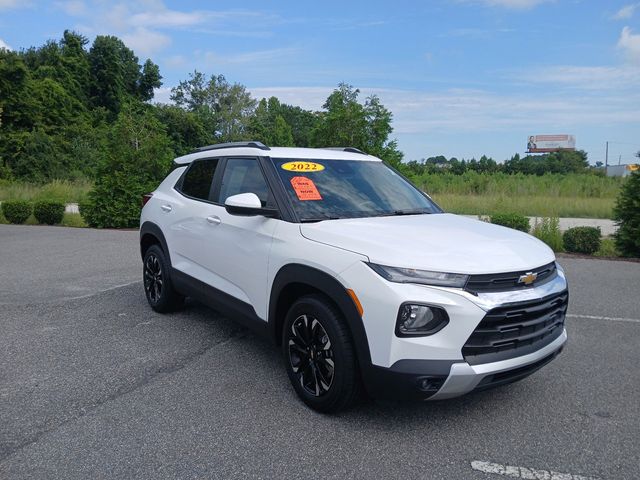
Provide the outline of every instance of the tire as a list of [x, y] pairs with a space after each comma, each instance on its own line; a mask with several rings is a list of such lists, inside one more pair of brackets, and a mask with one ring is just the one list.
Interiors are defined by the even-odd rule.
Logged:
[[361, 396], [361, 381], [355, 351], [350, 333], [340, 312], [327, 298], [321, 295], [309, 295], [300, 298], [290, 308], [285, 319], [283, 331], [283, 352], [285, 367], [293, 387], [303, 402], [312, 409], [325, 413], [334, 413], [351, 407]]
[[160, 313], [164, 313], [173, 311], [181, 307], [185, 298], [175, 291], [171, 282], [169, 264], [162, 249], [157, 245], [152, 245], [145, 253], [143, 261], [143, 284], [147, 300], [152, 309]]

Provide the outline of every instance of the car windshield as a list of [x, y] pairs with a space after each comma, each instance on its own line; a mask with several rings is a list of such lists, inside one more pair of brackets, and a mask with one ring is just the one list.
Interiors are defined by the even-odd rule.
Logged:
[[332, 219], [398, 215], [441, 213], [439, 207], [426, 196], [393, 170], [380, 161], [273, 159], [274, 165], [297, 214], [301, 221], [308, 222]]

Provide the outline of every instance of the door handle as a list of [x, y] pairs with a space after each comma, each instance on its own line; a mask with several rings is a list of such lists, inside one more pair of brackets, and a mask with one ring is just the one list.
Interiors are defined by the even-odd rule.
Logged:
[[213, 225], [217, 225], [221, 224], [221, 219], [217, 216], [208, 216], [206, 219], [208, 223]]
[[163, 205], [161, 205], [161, 209], [165, 212], [167, 213], [172, 211], [172, 206], [167, 204]]

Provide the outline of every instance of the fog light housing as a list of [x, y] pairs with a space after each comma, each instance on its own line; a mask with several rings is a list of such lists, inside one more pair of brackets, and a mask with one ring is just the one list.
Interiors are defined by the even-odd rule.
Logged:
[[428, 393], [434, 394], [441, 388], [445, 381], [447, 377], [439, 376], [432, 376], [430, 377], [419, 377], [417, 380], [417, 388], [421, 391]]
[[405, 303], [400, 307], [396, 324], [396, 335], [400, 337], [427, 336], [435, 334], [447, 325], [450, 320], [444, 308], [419, 304]]

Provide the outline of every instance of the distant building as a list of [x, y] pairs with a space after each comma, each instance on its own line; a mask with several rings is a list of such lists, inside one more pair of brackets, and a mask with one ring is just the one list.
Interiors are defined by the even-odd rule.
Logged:
[[625, 177], [629, 175], [634, 171], [640, 170], [640, 165], [636, 164], [628, 164], [626, 165], [609, 165], [607, 168], [607, 176], [616, 177]]

